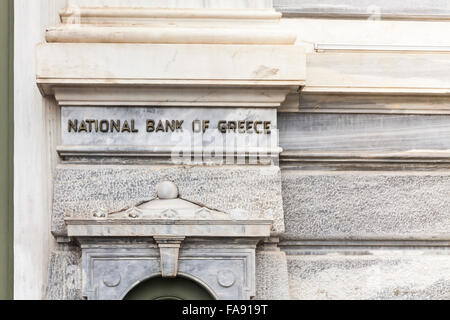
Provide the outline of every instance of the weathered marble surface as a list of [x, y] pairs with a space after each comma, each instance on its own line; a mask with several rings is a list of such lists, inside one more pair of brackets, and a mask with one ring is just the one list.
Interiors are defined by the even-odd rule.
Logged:
[[57, 160], [57, 155], [54, 149], [58, 139], [57, 126], [59, 119], [59, 108], [53, 99], [43, 99], [36, 85], [35, 77], [36, 65], [36, 44], [44, 40], [44, 31], [46, 26], [59, 23], [58, 11], [63, 5], [60, 0], [16, 0], [14, 4], [14, 19], [15, 23], [14, 38], [14, 135], [14, 211], [14, 278], [14, 299], [21, 300], [30, 300], [41, 299], [46, 296], [44, 290], [47, 279], [48, 263], [53, 244], [53, 237], [49, 234], [52, 191], [52, 172]]
[[140, 86], [126, 87], [126, 90], [120, 90], [116, 87], [60, 87], [54, 88], [54, 92], [55, 98], [60, 106], [128, 106], [138, 106], [167, 107], [165, 106], [178, 107], [186, 106], [191, 107], [205, 107], [212, 111], [214, 106], [214, 108], [227, 107], [245, 108], [250, 109], [256, 107], [268, 107], [277, 108], [285, 99], [287, 94], [292, 89], [288, 87], [255, 87], [251, 88], [247, 87], [219, 87], [208, 86], [206, 83], [201, 86], [191, 87], [184, 85], [159, 85], [153, 88], [147, 88]]
[[291, 298], [296, 299], [316, 300], [321, 299], [450, 299], [450, 253], [448, 248], [438, 249], [387, 248], [378, 250], [362, 249], [352, 252], [345, 250], [339, 251], [317, 250], [313, 252], [305, 251], [298, 255], [287, 255]]
[[419, 1], [411, 0], [394, 1], [390, 0], [304, 0], [300, 1], [296, 0], [274, 0], [273, 3], [275, 8], [280, 11], [285, 15], [291, 16], [308, 17], [341, 17], [364, 18], [380, 19], [381, 18], [393, 18], [412, 19], [416, 18], [429, 19], [444, 19], [450, 15], [450, 6], [447, 0], [423, 0]]
[[81, 166], [61, 165], [56, 169], [52, 221], [52, 232], [56, 235], [65, 235], [66, 231], [64, 217], [69, 214], [74, 218], [89, 217], [95, 210], [102, 209], [108, 212], [114, 212], [155, 198], [157, 183], [167, 180], [172, 181], [178, 186], [181, 198], [227, 213], [238, 209], [248, 211], [250, 216], [274, 219], [273, 233], [280, 233], [284, 231], [284, 225], [281, 192], [281, 180], [279, 168], [274, 166], [236, 166], [174, 167], [156, 166], [152, 167], [140, 166]]
[[[203, 81], [203, 84], [217, 84], [236, 81], [242, 85], [252, 86], [253, 82], [257, 80], [263, 83], [268, 83], [294, 86], [305, 79], [305, 57], [303, 48], [299, 46], [279, 45], [206, 45], [174, 44], [170, 45], [150, 44], [56, 43], [49, 43], [38, 46], [38, 55], [37, 76], [39, 85], [48, 83], [59, 84], [64, 81], [74, 84], [86, 83], [123, 84], [188, 84]], [[149, 59], [150, 55], [159, 59]]]
[[326, 92], [335, 93], [344, 92], [367, 93], [398, 93], [409, 94], [413, 93], [444, 94], [449, 90], [450, 75], [446, 72], [450, 67], [450, 53], [447, 49], [440, 53], [399, 52], [372, 52], [368, 50], [357, 52], [350, 50], [339, 52], [328, 52], [307, 54], [307, 80], [305, 92]]
[[294, 239], [320, 239], [324, 240], [373, 239], [396, 240], [404, 239], [437, 240], [450, 240], [450, 174], [446, 171], [429, 173], [411, 172], [342, 172], [282, 170], [282, 189], [286, 230], [285, 238]]
[[396, 115], [350, 114], [316, 114], [280, 113], [278, 117], [278, 124], [280, 140], [280, 145], [284, 150], [319, 151], [385, 151], [446, 150], [450, 149], [450, 133], [449, 118], [445, 116]]
[[225, 1], [221, 0], [210, 0], [206, 1], [202, 0], [173, 0], [169, 1], [165, 0], [154, 0], [150, 1], [146, 0], [125, 0], [127, 1], [119, 0], [66, 0], [68, 5], [79, 6], [84, 6], [101, 7], [105, 6], [122, 7], [150, 7], [159, 8], [163, 7], [174, 8], [240, 8], [267, 9], [272, 8], [272, 0], [229, 0]]
[[[139, 242], [135, 240], [129, 241], [124, 240], [106, 243], [97, 239], [88, 240], [84, 239], [82, 256], [79, 248], [64, 245], [52, 254], [46, 299], [51, 300], [78, 300], [84, 298], [91, 300], [120, 300], [138, 284], [152, 277], [161, 276], [160, 252], [155, 243], [151, 240]], [[200, 244], [183, 243], [178, 262], [177, 276], [186, 277], [202, 285], [217, 299], [233, 300], [248, 299], [255, 296], [255, 240], [236, 240], [226, 241], [222, 239]], [[284, 288], [287, 288], [287, 279]]]
[[302, 93], [288, 96], [289, 100], [283, 106], [283, 111], [292, 112], [323, 113], [367, 113], [372, 114], [377, 113], [394, 115], [397, 114], [421, 114], [425, 115], [442, 114], [450, 114], [450, 97], [446, 96], [415, 96], [379, 95], [351, 95], [339, 94], [335, 95], [331, 94], [314, 94]]
[[[61, 141], [63, 145], [133, 146], [146, 146], [171, 148], [175, 146], [179, 148], [206, 146], [204, 147], [223, 147], [229, 146], [233, 148], [246, 147], [255, 147], [276, 148], [277, 139], [272, 139], [272, 131], [276, 138], [277, 119], [276, 109], [212, 108], [166, 108], [144, 107], [62, 107], [61, 116], [61, 129], [62, 137]], [[257, 128], [262, 134], [256, 134], [252, 124], [251, 132], [239, 133], [237, 127], [238, 121], [258, 121], [262, 122]], [[87, 132], [74, 132], [74, 128], [69, 133], [69, 121], [73, 122], [77, 121], [76, 129], [79, 129], [81, 122], [89, 119], [98, 120], [98, 131], [93, 123], [91, 128], [87, 123]], [[111, 124], [112, 120], [116, 122], [120, 119], [120, 129], [121, 131], [126, 120], [131, 129], [132, 119], [135, 124], [134, 129], [139, 131], [135, 133], [112, 131]], [[220, 132], [218, 128], [219, 121], [236, 122], [236, 132], [227, 130], [225, 134]], [[195, 122], [197, 130], [203, 130], [203, 121], [209, 121], [205, 133], [193, 133], [193, 123]], [[147, 120], [154, 120], [153, 132], [147, 132]], [[264, 133], [264, 122], [270, 122], [271, 134]], [[156, 131], [161, 120], [165, 131]], [[166, 126], [166, 120], [175, 127], [175, 132]], [[173, 125], [172, 121], [180, 122], [181, 129], [176, 129], [176, 122]], [[101, 120], [106, 120], [107, 125], [100, 126]]]
[[[154, 245], [147, 243], [136, 244], [129, 243], [99, 244], [94, 241], [83, 246], [83, 272], [85, 276], [83, 282], [83, 295], [90, 300], [119, 300], [124, 298], [128, 292], [138, 284], [152, 277], [161, 276], [160, 252]], [[205, 287], [215, 298], [223, 300], [246, 300], [255, 295], [255, 276], [253, 271], [255, 267], [255, 245], [253, 240], [239, 244], [235, 241], [219, 241], [195, 248], [190, 247], [181, 249], [176, 275], [190, 278]]]

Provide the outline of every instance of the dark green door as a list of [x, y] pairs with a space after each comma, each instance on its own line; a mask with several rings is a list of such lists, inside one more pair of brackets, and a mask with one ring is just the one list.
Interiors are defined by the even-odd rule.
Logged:
[[124, 300], [213, 300], [213, 298], [208, 291], [198, 284], [188, 279], [179, 277], [174, 279], [157, 277], [158, 278], [152, 278], [140, 284], [130, 291]]
[[13, 266], [12, 262], [13, 242], [13, 178], [13, 78], [13, 0], [0, 0], [0, 149], [0, 253], [0, 299], [12, 299], [13, 295]]

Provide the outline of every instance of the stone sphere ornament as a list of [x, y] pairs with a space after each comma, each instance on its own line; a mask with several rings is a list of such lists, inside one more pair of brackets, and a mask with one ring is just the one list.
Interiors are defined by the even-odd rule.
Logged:
[[159, 183], [156, 188], [157, 196], [160, 199], [164, 200], [177, 199], [179, 195], [178, 188], [173, 182], [168, 181], [164, 181], [164, 182]]
[[111, 271], [104, 273], [103, 281], [105, 285], [106, 286], [111, 288], [119, 286], [119, 285], [121, 281], [121, 277], [120, 273], [112, 271]]
[[234, 273], [230, 270], [225, 269], [218, 272], [217, 276], [217, 280], [220, 285], [225, 288], [228, 288], [234, 285], [236, 278]]

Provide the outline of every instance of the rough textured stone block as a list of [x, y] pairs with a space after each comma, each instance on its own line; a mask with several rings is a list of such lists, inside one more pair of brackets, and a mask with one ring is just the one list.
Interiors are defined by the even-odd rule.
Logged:
[[66, 231], [64, 217], [69, 215], [75, 218], [88, 217], [96, 210], [102, 209], [108, 212], [115, 212], [156, 198], [156, 187], [158, 183], [167, 180], [174, 182], [178, 187], [181, 198], [214, 209], [228, 213], [234, 210], [244, 210], [248, 212], [250, 217], [257, 217], [275, 220], [273, 230], [276, 234], [284, 231], [284, 225], [281, 192], [281, 181], [279, 168], [274, 166], [234, 166], [172, 167], [157, 166], [153, 167], [137, 166], [81, 166], [60, 165], [56, 171], [55, 180], [52, 225], [52, 230], [55, 235], [64, 235]]
[[424, 249], [360, 250], [351, 254], [347, 252], [322, 252], [313, 254], [293, 255], [287, 256], [291, 297], [295, 299], [444, 299], [450, 299], [450, 251], [446, 249]]
[[278, 251], [258, 251], [256, 254], [256, 299], [261, 300], [284, 300], [289, 299], [289, 286], [287, 268], [286, 256], [284, 252]]
[[401, 239], [434, 240], [450, 240], [450, 174], [446, 172], [346, 172], [322, 172], [282, 170], [282, 182], [286, 232], [286, 238], [295, 239], [332, 239], [337, 240], [362, 239], [369, 240], [374, 239], [397, 240]]
[[49, 275], [46, 293], [46, 300], [82, 300], [81, 288], [82, 286], [81, 271], [81, 254], [78, 248], [72, 247], [61, 247], [59, 250], [52, 252], [49, 265]]

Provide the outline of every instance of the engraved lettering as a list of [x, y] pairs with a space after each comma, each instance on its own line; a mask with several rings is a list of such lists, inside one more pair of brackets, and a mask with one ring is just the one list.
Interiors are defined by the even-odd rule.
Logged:
[[258, 125], [262, 125], [263, 124], [262, 121], [256, 121], [254, 124], [254, 129], [256, 133], [256, 134], [260, 134], [263, 132], [258, 130]]
[[116, 132], [120, 133], [121, 123], [122, 122], [120, 120], [116, 120], [118, 121], [111, 120], [111, 133], [113, 133], [115, 129], [116, 131]]
[[131, 132], [133, 133], [137, 133], [140, 131], [137, 129], [135, 129], [135, 120], [131, 120]]
[[164, 132], [165, 132], [164, 126], [162, 121], [160, 120], [156, 129], [156, 132], [161, 132], [159, 131]]
[[147, 120], [147, 124], [146, 125], [148, 134], [149, 133], [151, 133], [155, 131], [155, 121], [151, 119], [149, 120]]
[[229, 121], [228, 123], [228, 127], [230, 131], [233, 130], [231, 131], [236, 132], [236, 130], [237, 126], [235, 121]]
[[194, 120], [192, 124], [192, 129], [194, 133], [199, 133], [201, 130], [201, 121], [199, 120]]
[[[83, 120], [77, 119], [72, 119], [67, 121], [67, 133], [79, 133], [83, 132], [88, 133], [137, 133], [140, 131], [137, 120], [131, 119], [127, 120], [87, 119]], [[231, 132], [242, 134], [272, 134], [272, 121], [253, 121], [241, 120], [237, 121], [217, 120], [217, 130], [221, 133], [225, 134]], [[184, 120], [162, 120], [146, 119], [145, 130], [149, 133], [162, 132], [166, 133], [183, 132], [183, 128]], [[194, 120], [192, 123], [192, 129], [194, 133], [207, 132], [211, 127], [211, 120]]]
[[219, 121], [218, 125], [218, 129], [221, 133], [225, 133], [227, 132], [226, 121]]
[[252, 131], [253, 125], [253, 121], [248, 121], [246, 124], [246, 129], [247, 133], [253, 133], [253, 129]]
[[127, 120], [125, 120], [122, 128], [122, 133], [126, 132], [131, 133], [131, 130], [129, 124]]
[[245, 133], [245, 121], [239, 121], [238, 124], [238, 132], [241, 133]]
[[271, 122], [269, 121], [265, 121], [264, 124], [264, 129], [266, 134], [271, 134]]
[[81, 121], [80, 126], [78, 132], [87, 132], [87, 129], [85, 121], [83, 121], [85, 120]]
[[107, 120], [101, 120], [100, 123], [100, 131], [103, 133], [108, 133], [109, 131], [109, 121]]
[[209, 127], [210, 121], [208, 120], [204, 120], [203, 123], [203, 132], [204, 134]]
[[175, 130], [176, 125], [174, 120], [171, 121], [167, 120], [166, 121], [166, 130], [164, 131], [168, 132], [169, 130], [170, 129], [173, 133]]
[[71, 133], [72, 131], [72, 129], [75, 133], [78, 132], [78, 120], [73, 120], [75, 121], [69, 120], [68, 123], [68, 132]]
[[183, 131], [182, 126], [184, 122], [182, 119], [182, 121], [178, 121], [177, 119], [176, 124], [176, 129], [177, 131], [180, 130], [182, 131], [182, 129]]
[[92, 119], [88, 119], [87, 121], [86, 119], [86, 122], [89, 126], [89, 132], [91, 133], [93, 129], [92, 129], [93, 127], [92, 126], [95, 122], [96, 121]]

